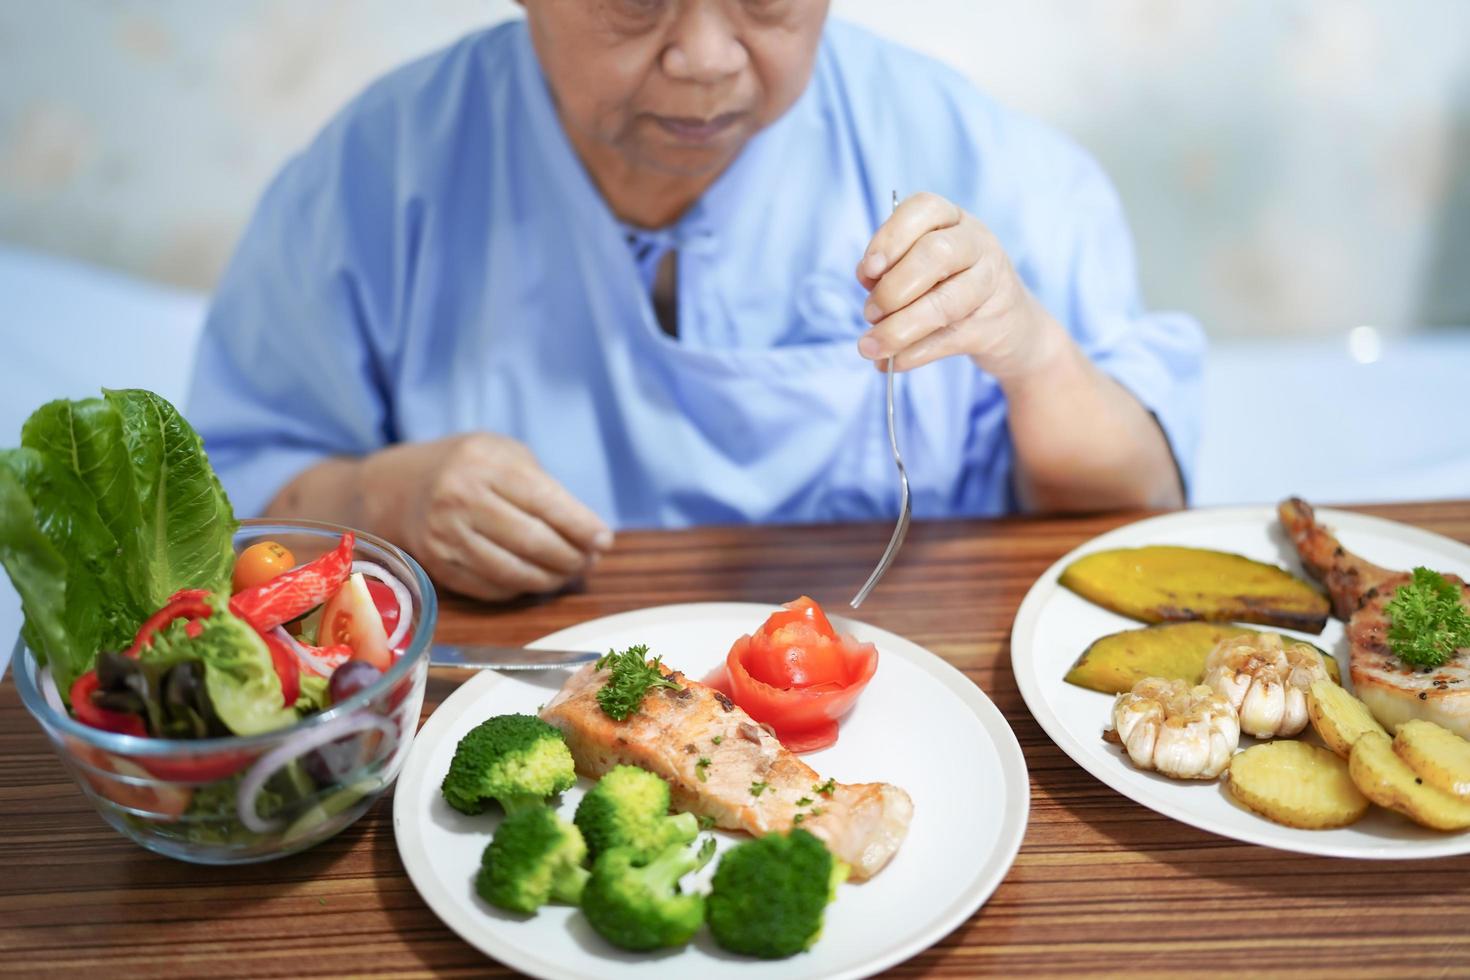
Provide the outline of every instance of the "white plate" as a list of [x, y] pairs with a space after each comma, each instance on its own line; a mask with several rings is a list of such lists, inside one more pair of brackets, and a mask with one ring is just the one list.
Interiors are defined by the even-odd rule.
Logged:
[[[1142, 625], [1079, 597], [1057, 583], [1062, 569], [1081, 555], [1105, 549], [1168, 544], [1217, 549], [1283, 565], [1299, 575], [1305, 574], [1271, 507], [1187, 511], [1141, 521], [1096, 537], [1057, 561], [1031, 588], [1019, 609], [1012, 634], [1012, 667], [1024, 700], [1049, 737], [1078, 764], [1116, 791], [1172, 819], [1236, 840], [1287, 850], [1328, 856], [1393, 859], [1434, 857], [1470, 852], [1470, 833], [1446, 834], [1422, 828], [1389, 811], [1374, 807], [1360, 822], [1346, 828], [1318, 831], [1291, 829], [1258, 816], [1234, 801], [1223, 783], [1177, 781], [1133, 768], [1121, 751], [1101, 739], [1114, 697], [1068, 684], [1062, 679], [1079, 654], [1093, 641], [1106, 634]], [[1347, 512], [1318, 509], [1317, 520], [1334, 529], [1345, 548], [1382, 567], [1406, 569], [1422, 565], [1470, 578], [1470, 547], [1435, 534], [1387, 520]], [[1347, 646], [1342, 622], [1331, 618], [1321, 636], [1298, 634], [1337, 656], [1347, 687]]]
[[[473, 892], [473, 878], [498, 817], [462, 815], [443, 803], [439, 787], [460, 737], [485, 718], [501, 713], [534, 712], [554, 695], [568, 675], [564, 671], [512, 674], [483, 671], [440, 704], [416, 738], [395, 789], [394, 826], [400, 855], [416, 888], [431, 908], [465, 940], [506, 965], [540, 977], [808, 977], [858, 977], [878, 972], [927, 948], [965, 921], [999, 885], [1020, 847], [1028, 814], [1029, 784], [1022, 752], [1003, 716], [972, 681], [930, 652], [894, 634], [834, 616], [837, 628], [879, 648], [878, 673], [842, 725], [837, 745], [802, 757], [818, 772], [842, 782], [888, 781], [907, 790], [916, 809], [906, 842], [889, 865], [868, 883], [841, 885], [814, 950], [787, 960], [767, 962], [724, 954], [703, 929], [689, 947], [660, 954], [627, 954], [603, 942], [574, 909], [550, 905], [526, 921], [483, 904]], [[757, 629], [774, 608], [741, 602], [661, 606], [594, 620], [545, 637], [531, 646], [603, 650], [644, 643], [668, 665], [700, 678], [721, 663], [734, 639]], [[569, 818], [589, 782], [584, 779], [560, 800], [559, 811]], [[743, 835], [716, 833], [722, 851]], [[717, 857], [699, 875], [705, 880], [718, 862]]]

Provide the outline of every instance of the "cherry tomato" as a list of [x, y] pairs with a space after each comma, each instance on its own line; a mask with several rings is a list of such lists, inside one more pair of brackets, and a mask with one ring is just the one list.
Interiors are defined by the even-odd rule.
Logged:
[[318, 641], [323, 647], [344, 644], [352, 649], [354, 658], [368, 663], [381, 672], [386, 672], [393, 664], [393, 656], [388, 647], [383, 620], [374, 604], [364, 576], [355, 572], [328, 601], [323, 611]]
[[848, 712], [877, 669], [877, 649], [871, 644], [860, 644], [851, 638], [836, 634], [816, 604], [804, 596], [770, 617], [757, 633], [737, 639], [726, 659], [726, 682], [730, 697], [754, 719], [770, 725], [784, 745], [793, 752], [811, 751], [831, 745], [837, 739], [837, 719]]
[[273, 541], [260, 541], [248, 547], [238, 556], [234, 567], [232, 583], [235, 592], [261, 585], [295, 566], [295, 559], [291, 552], [281, 544]]

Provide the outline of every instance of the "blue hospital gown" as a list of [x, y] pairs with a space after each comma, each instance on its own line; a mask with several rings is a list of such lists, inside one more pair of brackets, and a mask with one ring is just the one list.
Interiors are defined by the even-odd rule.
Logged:
[[[853, 269], [890, 207], [890, 192], [934, 191], [970, 211], [994, 230], [1024, 281], [1095, 362], [1157, 416], [1187, 480], [1197, 437], [1202, 335], [1192, 319], [1142, 308], [1127, 224], [1112, 186], [1086, 153], [1038, 123], [993, 103], [952, 70], [845, 23], [827, 24], [809, 87], [786, 114], [756, 137], [676, 225], [634, 239], [605, 205], [562, 131], [523, 22], [512, 20], [389, 74], [351, 103], [270, 185], [218, 288], [201, 345], [188, 410], [240, 515], [257, 514], [296, 473], [329, 456], [367, 454], [388, 444], [485, 429], [526, 442], [547, 472], [615, 527], [879, 519], [896, 514], [899, 491], [886, 441], [882, 375], [857, 353], [865, 296]], [[996, 381], [959, 356], [898, 377], [899, 440], [911, 476], [915, 516], [988, 515], [1017, 508], [1005, 406]], [[649, 242], [677, 247], [677, 339], [662, 333], [634, 255]]]

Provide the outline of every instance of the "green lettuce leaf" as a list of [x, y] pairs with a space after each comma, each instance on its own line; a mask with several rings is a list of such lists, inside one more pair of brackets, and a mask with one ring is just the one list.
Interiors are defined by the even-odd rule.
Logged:
[[329, 705], [329, 679], [303, 669], [299, 678], [300, 691], [295, 707], [301, 714], [306, 715], [325, 710]]
[[189, 587], [227, 592], [234, 561], [232, 538], [238, 525], [225, 492], [208, 462], [199, 436], [170, 403], [150, 391], [132, 389], [104, 391], [106, 402], [118, 412], [139, 506], [137, 554], [141, 564], [141, 578], [152, 609], [161, 606], [177, 589]]
[[[117, 542], [98, 515], [90, 492], [64, 463], [27, 447], [0, 452], [0, 466], [25, 497], [4, 507], [21, 529], [27, 521], [49, 546], [49, 552], [32, 538], [11, 539], [17, 567], [5, 564], [22, 597], [29, 625], [25, 638], [51, 668], [60, 690], [66, 693], [75, 677], [89, 669], [98, 649], [119, 649], [129, 644], [141, 613], [132, 603], [120, 562]], [[59, 558], [61, 587], [58, 597], [52, 580]], [[29, 567], [18, 558], [22, 550], [30, 550]], [[38, 574], [37, 561], [48, 573]], [[57, 617], [62, 633], [56, 633]]]
[[254, 629], [229, 611], [226, 599], [217, 596], [211, 600], [214, 610], [210, 618], [200, 621], [202, 629], [198, 637], [188, 638], [181, 622], [158, 634], [152, 645], [141, 654], [145, 661], [175, 662], [184, 658], [197, 658], [205, 665], [205, 687], [217, 717], [236, 735], [254, 735], [293, 725], [299, 717], [294, 708], [283, 705], [283, 691], [267, 646]]
[[72, 645], [64, 620], [65, 611], [66, 561], [41, 530], [30, 498], [22, 484], [8, 467], [0, 465], [0, 560], [20, 596], [26, 620], [21, 634], [27, 645], [42, 663], [65, 665], [70, 661]]
[[159, 606], [150, 590], [140, 531], [142, 524], [141, 506], [127, 444], [123, 435], [122, 416], [113, 405], [99, 397], [77, 401], [59, 400], [45, 404], [31, 415], [22, 428], [22, 444], [66, 464], [92, 495], [96, 512], [117, 542], [129, 545], [122, 552], [126, 588], [141, 619]]

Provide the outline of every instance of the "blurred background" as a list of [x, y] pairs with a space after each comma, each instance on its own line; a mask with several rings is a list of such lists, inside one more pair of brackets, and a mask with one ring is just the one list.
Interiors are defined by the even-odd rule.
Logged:
[[[1366, 323], [1391, 332], [1470, 321], [1470, 5], [1460, 0], [1246, 0], [1225, 5], [1136, 0], [1083, 3], [1076, 0], [835, 0], [834, 12], [949, 62], [999, 99], [1049, 120], [1096, 153], [1122, 191], [1138, 239], [1145, 290], [1151, 304], [1191, 310], [1216, 337], [1323, 335]], [[265, 182], [354, 92], [389, 68], [518, 11], [508, 0], [48, 0], [2, 0], [0, 24], [0, 240], [189, 289], [209, 290]]]
[[[1119, 186], [1136, 236], [1143, 287], [1150, 306], [1193, 312], [1212, 338], [1204, 385], [1204, 430], [1192, 496], [1194, 504], [1266, 503], [1294, 491], [1322, 503], [1470, 497], [1470, 438], [1461, 395], [1470, 367], [1470, 4], [1460, 0], [1240, 0], [1226, 5], [1154, 0], [834, 0], [833, 12], [950, 63], [999, 100], [1042, 117], [1092, 150]], [[268, 178], [347, 100], [383, 71], [519, 11], [505, 0], [0, 0], [0, 445], [15, 445], [21, 420], [46, 399], [92, 395], [99, 386], [142, 386], [181, 402], [206, 298]], [[0, 636], [14, 635], [17, 607], [7, 583], [0, 583]]]

